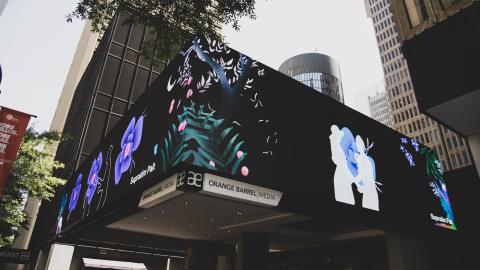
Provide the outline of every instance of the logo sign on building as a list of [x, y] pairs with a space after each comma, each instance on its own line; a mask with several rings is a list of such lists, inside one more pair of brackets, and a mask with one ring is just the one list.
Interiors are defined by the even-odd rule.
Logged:
[[203, 190], [201, 191], [204, 193], [236, 200], [249, 202], [266, 206], [278, 206], [282, 196], [282, 192], [254, 185], [207, 173], [205, 173], [204, 178]]
[[32, 256], [31, 251], [23, 249], [0, 248], [0, 262], [5, 263], [25, 264], [30, 262]]
[[3, 194], [6, 184], [20, 145], [23, 139], [24, 134], [29, 122], [31, 115], [11, 109], [1, 106], [0, 107], [0, 195]]

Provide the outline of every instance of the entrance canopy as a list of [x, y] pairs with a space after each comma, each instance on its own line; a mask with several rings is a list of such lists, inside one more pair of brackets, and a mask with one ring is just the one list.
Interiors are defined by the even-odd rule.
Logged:
[[[56, 229], [57, 235], [67, 235], [108, 218], [107, 227], [160, 235], [198, 239], [228, 238], [229, 232], [242, 227], [296, 221], [310, 216], [327, 224], [339, 223], [421, 233], [436, 231], [447, 232], [458, 230], [438, 158], [434, 151], [316, 91], [214, 40], [202, 37], [194, 37], [103, 141], [70, 180], [60, 201]], [[151, 220], [156, 225], [140, 226], [134, 222]], [[112, 213], [119, 213], [122, 218], [112, 219]], [[222, 221], [220, 228], [210, 224]], [[135, 213], [123, 213], [127, 208]]]

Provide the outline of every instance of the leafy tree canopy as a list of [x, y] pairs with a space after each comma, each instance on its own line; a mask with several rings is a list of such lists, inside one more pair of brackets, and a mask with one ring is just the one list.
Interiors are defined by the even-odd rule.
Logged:
[[[182, 44], [191, 37], [192, 33], [204, 34], [218, 40], [223, 40], [220, 31], [221, 24], [231, 24], [236, 31], [240, 30], [239, 19], [243, 17], [248, 17], [255, 20], [254, 6], [255, 8], [255, 0], [80, 0], [72, 13], [67, 16], [67, 21], [71, 21], [75, 18], [87, 19], [91, 21], [95, 31], [104, 31], [107, 27], [114, 15], [119, 9], [126, 10], [133, 15], [133, 20], [148, 26], [158, 35], [146, 46], [151, 48], [157, 47], [163, 55], [170, 55], [172, 48], [168, 47], [168, 44]], [[152, 56], [147, 51], [146, 56]], [[170, 42], [159, 42], [165, 40]]]
[[55, 170], [63, 168], [64, 165], [54, 160], [54, 155], [50, 149], [61, 139], [60, 134], [53, 132], [36, 133], [31, 127], [26, 131], [24, 139], [19, 149], [18, 154], [10, 174], [8, 180], [4, 195], [0, 199], [0, 247], [10, 244], [19, 227], [28, 227], [27, 215], [24, 211], [24, 206], [27, 196], [33, 196], [43, 200], [50, 200], [54, 195], [56, 187], [65, 183], [65, 180], [55, 177], [52, 175]]

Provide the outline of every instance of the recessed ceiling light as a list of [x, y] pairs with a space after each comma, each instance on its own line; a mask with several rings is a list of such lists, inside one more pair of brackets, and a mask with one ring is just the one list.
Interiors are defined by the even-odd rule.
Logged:
[[161, 214], [164, 214], [165, 212], [165, 210], [163, 209], [161, 209]]
[[145, 216], [144, 215], [143, 220], [147, 220], [147, 217]]
[[227, 233], [231, 233], [231, 230], [227, 230]]
[[192, 224], [190, 224], [186, 225], [190, 228], [192, 228]]
[[211, 234], [207, 234], [207, 237], [211, 237]]
[[210, 223], [211, 222], [215, 222], [215, 219], [213, 218], [209, 218]]
[[186, 200], [185, 205], [188, 205], [188, 201], [187, 202]]
[[237, 214], [236, 212], [237, 215], [242, 215], [243, 213], [243, 211], [241, 210], [237, 210]]

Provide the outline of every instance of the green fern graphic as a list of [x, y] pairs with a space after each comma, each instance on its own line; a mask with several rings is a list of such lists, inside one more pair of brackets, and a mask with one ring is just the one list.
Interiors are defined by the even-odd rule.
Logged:
[[187, 162], [191, 164], [235, 175], [238, 171], [247, 154], [241, 148], [244, 143], [233, 127], [228, 125], [224, 119], [215, 119], [213, 111], [207, 111], [203, 105], [196, 105], [193, 101], [189, 107], [183, 107], [183, 113], [177, 116], [178, 123], [172, 125], [167, 135], [164, 139], [164, 146], [161, 151], [162, 165], [164, 171], [182, 162]]

